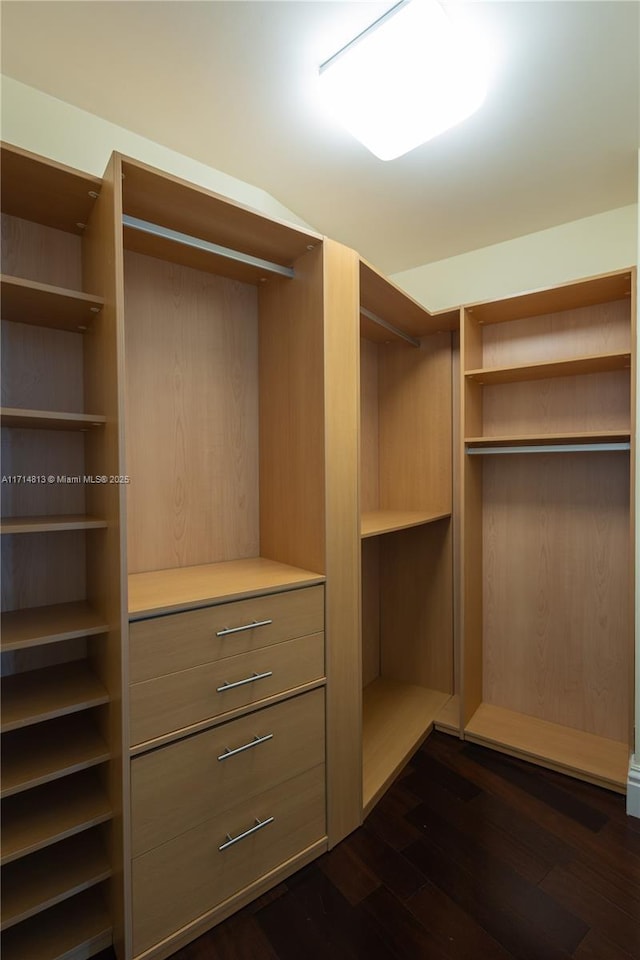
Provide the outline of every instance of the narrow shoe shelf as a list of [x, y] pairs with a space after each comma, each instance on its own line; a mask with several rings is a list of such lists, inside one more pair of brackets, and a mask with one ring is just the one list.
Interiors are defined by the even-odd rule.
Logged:
[[20, 609], [3, 613], [2, 620], [2, 634], [0, 645], [2, 652], [21, 649], [77, 638], [101, 634], [108, 630], [108, 626], [86, 600], [67, 603]]
[[14, 428], [74, 431], [78, 430], [83, 431], [104, 426], [107, 419], [103, 416], [97, 415], [3, 407], [0, 410], [0, 426]]
[[450, 517], [450, 512], [438, 513], [422, 511], [381, 510], [363, 514], [361, 518], [361, 538], [363, 539], [427, 524]]
[[87, 661], [80, 660], [16, 674], [2, 679], [1, 724], [0, 728], [3, 733], [73, 713], [106, 703], [109, 699], [106, 689], [91, 671]]
[[0, 278], [2, 320], [17, 322], [75, 332], [83, 332], [89, 328], [96, 316], [104, 306], [103, 298], [77, 291], [18, 277], [3, 274]]
[[95, 771], [91, 768], [4, 800], [2, 804], [2, 843], [0, 864], [5, 864], [65, 839], [111, 819], [111, 810], [102, 785]]
[[111, 871], [99, 830], [95, 829], [75, 836], [14, 862], [3, 869], [3, 892], [0, 927], [3, 931], [101, 882], [110, 876]]
[[101, 884], [68, 899], [44, 912], [13, 927], [4, 934], [2, 939], [3, 960], [80, 960], [85, 960], [112, 945], [112, 927], [106, 903], [106, 892]]
[[12, 517], [3, 518], [0, 525], [0, 534], [18, 534], [56, 532], [104, 528], [108, 525], [106, 521], [95, 517], [82, 515], [67, 515], [57, 516]]

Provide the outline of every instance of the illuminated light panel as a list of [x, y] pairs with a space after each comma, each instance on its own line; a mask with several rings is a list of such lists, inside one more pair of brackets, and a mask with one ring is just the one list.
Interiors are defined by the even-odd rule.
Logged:
[[320, 91], [335, 119], [380, 159], [389, 160], [399, 157], [462, 121], [478, 109], [485, 98], [488, 85], [488, 51], [461, 26], [452, 20], [436, 0], [403, 0], [320, 67]]

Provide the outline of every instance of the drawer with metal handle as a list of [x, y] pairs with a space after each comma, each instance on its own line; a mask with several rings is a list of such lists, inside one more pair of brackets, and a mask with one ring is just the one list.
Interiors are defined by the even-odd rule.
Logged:
[[252, 797], [323, 762], [325, 753], [324, 708], [324, 689], [320, 688], [300, 695], [133, 758], [131, 768], [132, 849], [134, 857], [209, 819], [212, 811], [223, 811], [236, 805], [239, 799]]
[[132, 860], [134, 954], [138, 955], [182, 927], [211, 910], [220, 902], [233, 895], [325, 836], [325, 768], [321, 764], [250, 799], [244, 799], [240, 804]]
[[271, 697], [324, 677], [324, 634], [317, 633], [150, 680], [132, 684], [130, 688], [130, 718], [131, 744], [135, 746], [176, 731], [253, 706]]
[[222, 604], [201, 609], [133, 622], [130, 626], [130, 679], [132, 683], [154, 678], [223, 658], [236, 655], [276, 643], [324, 631], [324, 588], [320, 585], [312, 587]]

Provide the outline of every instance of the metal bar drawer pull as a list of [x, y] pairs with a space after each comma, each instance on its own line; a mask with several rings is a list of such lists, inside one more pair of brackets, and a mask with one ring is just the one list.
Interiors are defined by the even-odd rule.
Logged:
[[273, 621], [269, 619], [258, 621], [252, 621], [251, 623], [229, 628], [224, 628], [216, 633], [217, 638], [249, 630], [258, 627], [270, 625]]
[[273, 675], [272, 671], [268, 671], [263, 673], [255, 673], [250, 677], [234, 682], [230, 683], [226, 681], [223, 685], [216, 688], [218, 692], [223, 692], [229, 690], [263, 679], [270, 677]]
[[269, 734], [262, 736], [255, 736], [253, 740], [237, 748], [231, 749], [227, 747], [223, 753], [217, 757], [218, 761], [222, 761], [248, 750], [273, 738], [273, 734]]
[[227, 840], [219, 847], [219, 851], [223, 851], [238, 842], [246, 838], [260, 830], [266, 826], [274, 822], [275, 817], [270, 817], [265, 820], [261, 821], [256, 817], [255, 825], [239, 835], [233, 838], [230, 834], [227, 834]]

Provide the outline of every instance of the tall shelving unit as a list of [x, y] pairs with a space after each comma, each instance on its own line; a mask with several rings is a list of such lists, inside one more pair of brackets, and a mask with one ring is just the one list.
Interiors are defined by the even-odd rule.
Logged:
[[458, 311], [433, 316], [363, 260], [360, 264], [360, 382], [361, 386], [360, 473], [362, 596], [363, 766], [363, 808], [365, 816], [428, 733], [453, 694], [452, 495], [452, 445], [451, 436], [452, 364], [451, 332], [458, 324]]
[[2, 325], [3, 347], [2, 429], [3, 471], [2, 498], [2, 804], [3, 954], [8, 958], [86, 958], [123, 934], [116, 915], [123, 913], [123, 889], [114, 876], [122, 859], [117, 821], [122, 809], [118, 712], [121, 698], [120, 664], [119, 510], [112, 491], [96, 492], [87, 478], [117, 472], [117, 369], [111, 365], [113, 280], [104, 246], [111, 214], [101, 181], [13, 148], [2, 147]]
[[462, 483], [463, 715], [464, 737], [623, 792], [632, 742], [632, 548], [634, 399], [635, 273], [627, 271], [463, 310], [461, 420], [464, 446]]

